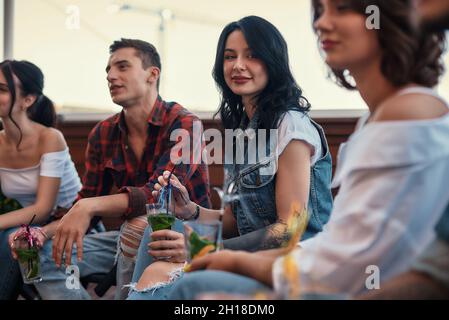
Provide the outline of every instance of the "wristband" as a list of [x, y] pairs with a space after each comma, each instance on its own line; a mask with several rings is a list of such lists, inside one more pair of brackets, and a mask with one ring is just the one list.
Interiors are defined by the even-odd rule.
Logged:
[[198, 219], [200, 212], [200, 207], [201, 206], [197, 205], [196, 204], [195, 211], [191, 216], [186, 219], [187, 220], [194, 220]]
[[47, 234], [43, 229], [39, 227], [35, 227], [35, 229], [39, 231], [45, 238], [46, 240], [50, 240], [49, 236]]
[[193, 220], [197, 220], [200, 214], [200, 206], [198, 205], [196, 205], [196, 208], [195, 213], [193, 217]]

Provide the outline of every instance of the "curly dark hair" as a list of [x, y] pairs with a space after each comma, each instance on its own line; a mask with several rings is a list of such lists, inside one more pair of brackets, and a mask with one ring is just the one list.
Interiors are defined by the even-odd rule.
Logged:
[[226, 26], [220, 36], [217, 47], [215, 63], [213, 69], [213, 77], [221, 94], [221, 100], [219, 108], [216, 114], [220, 114], [225, 129], [236, 129], [239, 125], [244, 114], [244, 110], [241, 96], [234, 94], [225, 82], [223, 68], [225, 47], [228, 36], [236, 30], [240, 30], [243, 34], [253, 55], [259, 59], [265, 64], [268, 75], [268, 83], [257, 98], [257, 109], [259, 116], [258, 129], [276, 129], [280, 119], [287, 110], [295, 110], [305, 113], [309, 110], [310, 105], [306, 98], [302, 95], [302, 91], [296, 82], [290, 69], [287, 44], [283, 37], [276, 27], [263, 18], [255, 16], [247, 16]]
[[[380, 17], [380, 29], [377, 33], [380, 45], [383, 52], [381, 70], [383, 74], [394, 86], [399, 87], [412, 82], [427, 87], [433, 87], [438, 83], [439, 77], [445, 72], [442, 57], [446, 47], [445, 36], [443, 32], [424, 32], [419, 29], [412, 16], [414, 12], [412, 0], [347, 0], [346, 4], [355, 12], [369, 16], [364, 12], [368, 6], [373, 5], [379, 7]], [[339, 85], [352, 90], [356, 89], [349, 78], [347, 70], [331, 69], [330, 75]], [[313, 23], [320, 17], [321, 5], [321, 0], [312, 0]]]

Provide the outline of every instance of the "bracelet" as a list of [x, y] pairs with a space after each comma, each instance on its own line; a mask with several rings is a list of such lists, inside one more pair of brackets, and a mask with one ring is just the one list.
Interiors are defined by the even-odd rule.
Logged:
[[196, 205], [195, 215], [193, 216], [193, 220], [197, 220], [200, 214], [200, 206], [198, 205]]
[[198, 218], [200, 214], [200, 207], [201, 206], [197, 205], [196, 204], [195, 211], [191, 216], [186, 219], [187, 220], [194, 220], [198, 219]]
[[50, 240], [50, 239], [46, 232], [40, 227], [36, 227], [35, 229], [41, 233], [45, 238], [46, 240]]

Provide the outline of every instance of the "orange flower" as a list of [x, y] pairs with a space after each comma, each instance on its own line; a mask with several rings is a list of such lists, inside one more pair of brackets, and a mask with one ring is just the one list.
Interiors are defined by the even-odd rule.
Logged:
[[289, 252], [295, 248], [300, 240], [307, 226], [308, 222], [308, 213], [306, 208], [302, 208], [298, 202], [293, 202], [290, 209], [291, 213], [289, 218], [287, 222], [287, 231], [290, 235], [290, 239], [286, 246]]

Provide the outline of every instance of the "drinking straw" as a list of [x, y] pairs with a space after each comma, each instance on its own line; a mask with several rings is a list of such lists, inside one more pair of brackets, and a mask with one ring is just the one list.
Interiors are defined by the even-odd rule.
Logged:
[[[30, 251], [33, 246], [33, 238], [31, 234], [30, 227], [30, 226], [33, 222], [36, 216], [36, 214], [34, 214], [30, 221], [26, 226], [26, 231], [25, 235], [27, 240], [28, 248]], [[27, 263], [28, 267], [28, 271], [32, 269], [32, 262], [31, 258], [28, 258]]]
[[179, 165], [177, 164], [176, 163], [170, 172], [168, 178], [168, 184], [170, 184], [170, 179], [172, 175], [172, 174], [177, 166]]
[[31, 235], [30, 226], [33, 222], [36, 216], [36, 214], [34, 214], [30, 221], [26, 226], [26, 233], [29, 247], [30, 249], [33, 245], [33, 240]]
[[35, 213], [28, 224], [28, 227], [32, 224], [36, 216], [36, 215]]
[[168, 177], [167, 191], [166, 200], [166, 212], [167, 216], [169, 214], [168, 212], [170, 203], [169, 203], [171, 191], [171, 183], [170, 181], [172, 174], [177, 166], [179, 164], [175, 164], [171, 170]]
[[[22, 228], [25, 230], [25, 234], [24, 232], [25, 238], [26, 238], [29, 245], [32, 246], [33, 243], [31, 235], [30, 226], [33, 222], [36, 216], [37, 215], [33, 215], [33, 216], [29, 223], [27, 224], [22, 224], [21, 227]], [[15, 240], [14, 241], [18, 239], [19, 235], [20, 235], [24, 234], [19, 232], [19, 231], [17, 231], [15, 236], [13, 240]]]

